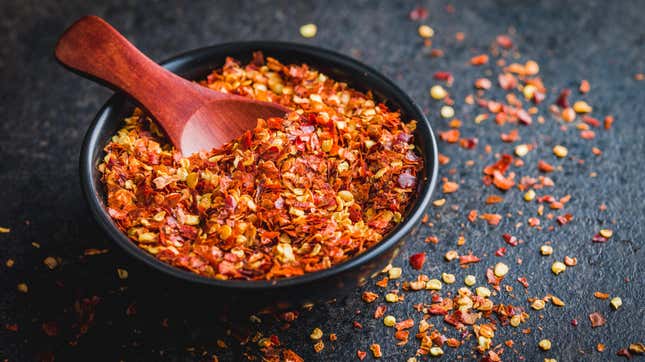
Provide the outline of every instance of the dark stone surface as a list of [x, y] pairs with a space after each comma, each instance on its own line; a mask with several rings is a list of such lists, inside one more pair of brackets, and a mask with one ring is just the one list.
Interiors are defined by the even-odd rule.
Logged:
[[[446, 206], [429, 210], [435, 225], [433, 229], [426, 228], [395, 263], [404, 267], [408, 280], [417, 275], [407, 267], [407, 255], [425, 250], [429, 255], [423, 272], [437, 278], [442, 271], [457, 273], [458, 280], [471, 273], [483, 284], [485, 269], [499, 260], [492, 253], [504, 244], [500, 234], [509, 231], [526, 241], [502, 259], [510, 265], [515, 298], [504, 291], [500, 300], [529, 307], [526, 298], [553, 293], [568, 303], [564, 308], [547, 307], [541, 320], [534, 311], [527, 325], [534, 331], [526, 336], [519, 329], [501, 328], [494, 341], [498, 344], [512, 337], [518, 352], [533, 362], [550, 356], [562, 361], [600, 361], [616, 359], [616, 350], [645, 339], [643, 264], [644, 212], [644, 148], [645, 82], [634, 81], [633, 74], [645, 71], [645, 4], [641, 1], [479, 1], [457, 2], [454, 15], [444, 11], [445, 1], [428, 2], [429, 22], [437, 32], [434, 42], [447, 56], [434, 60], [425, 54], [414, 23], [406, 15], [415, 4], [399, 2], [300, 2], [194, 1], [170, 5], [163, 2], [115, 1], [3, 1], [0, 5], [0, 131], [0, 226], [12, 228], [10, 234], [0, 234], [0, 260], [15, 259], [14, 268], [1, 267], [0, 324], [19, 324], [19, 332], [0, 331], [0, 357], [19, 362], [53, 354], [61, 361], [87, 356], [102, 360], [203, 360], [215, 352], [223, 360], [241, 360], [243, 350], [226, 333], [227, 325], [189, 308], [168, 306], [168, 300], [182, 293], [178, 286], [160, 294], [152, 287], [164, 281], [114, 248], [91, 220], [80, 193], [76, 164], [84, 131], [110, 91], [72, 75], [56, 64], [51, 55], [56, 40], [65, 27], [81, 15], [92, 13], [105, 17], [153, 59], [162, 59], [188, 49], [234, 40], [271, 39], [307, 42], [351, 54], [391, 76], [428, 110], [436, 130], [448, 127], [437, 115], [439, 106], [426, 95], [436, 70], [451, 70], [457, 79], [451, 91], [457, 101], [457, 116], [464, 121], [463, 134], [478, 137], [481, 146], [491, 143], [496, 151], [511, 151], [510, 145], [499, 145], [499, 127], [471, 123], [477, 110], [462, 103], [474, 79], [483, 72], [466, 64], [471, 56], [486, 49], [495, 36], [513, 27], [523, 58], [538, 60], [546, 86], [576, 88], [580, 79], [589, 79], [593, 90], [586, 96], [598, 117], [613, 113], [617, 122], [610, 132], [599, 131], [595, 141], [582, 141], [573, 130], [563, 133], [549, 116], [545, 124], [520, 129], [524, 141], [537, 143], [539, 148], [525, 159], [531, 163], [550, 156], [551, 145], [565, 143], [572, 156], [588, 160], [582, 166], [570, 159], [560, 162], [564, 170], [553, 174], [556, 196], [573, 195], [566, 209], [576, 215], [573, 222], [550, 233], [513, 225], [535, 212], [535, 205], [522, 202], [520, 192], [511, 192], [502, 205], [484, 206], [483, 199], [496, 191], [481, 185], [480, 169], [494, 158], [490, 154], [439, 145], [453, 161], [441, 170], [442, 177], [454, 166], [458, 173], [449, 177], [463, 183], [458, 193], [448, 196]], [[371, 343], [380, 342], [387, 361], [405, 360], [416, 352], [416, 340], [403, 347], [395, 347], [392, 332], [370, 317], [377, 304], [365, 306], [358, 292], [347, 299], [306, 312], [285, 332], [268, 316], [258, 330], [277, 333], [282, 341], [308, 360], [354, 361], [356, 349], [366, 350]], [[94, 323], [74, 347], [69, 344], [77, 332], [74, 300], [95, 295], [100, 296]], [[459, 251], [471, 250], [484, 260], [466, 271], [441, 259], [462, 233], [468, 241]], [[464, 210], [474, 209], [513, 214], [497, 228], [465, 222]], [[405, 302], [388, 308], [399, 319], [421, 317], [411, 306], [427, 298], [427, 293], [408, 294]], [[315, 326], [339, 336], [319, 354], [314, 354], [308, 335]], [[578, 257], [579, 265], [556, 277], [549, 272], [550, 263], [567, 255]], [[623, 307], [617, 311], [592, 296], [596, 289], [623, 298]], [[298, 27], [309, 21], [319, 24], [318, 36], [310, 41], [299, 38]], [[613, 229], [616, 235], [606, 244], [592, 244], [589, 239], [603, 226]], [[592, 330], [587, 316], [597, 310], [607, 317], [607, 325]], [[44, 321], [57, 321], [61, 331], [57, 337], [47, 337], [40, 328]], [[552, 257], [540, 257], [537, 247], [550, 239], [556, 251]], [[49, 255], [60, 257], [63, 265], [50, 272], [41, 261]], [[102, 256], [80, 257], [86, 248], [108, 248], [111, 252]], [[457, 351], [448, 349], [446, 359], [469, 354], [472, 341]], [[551, 352], [540, 352], [536, 342], [547, 337], [554, 343]], [[127, 282], [118, 280], [115, 268], [124, 267], [131, 273]], [[513, 279], [525, 275], [531, 284], [527, 292]], [[433, 234], [442, 241], [436, 246], [423, 243], [424, 236]], [[29, 294], [16, 293], [16, 285], [24, 281], [30, 286]], [[227, 341], [231, 348], [222, 352], [216, 345], [217, 338]], [[591, 156], [592, 143], [605, 151], [601, 157]], [[508, 349], [503, 360], [518, 360], [518, 355]], [[465, 42], [456, 43], [454, 33], [465, 31]], [[604, 354], [594, 350], [597, 342], [608, 345]], [[135, 304], [138, 313], [127, 317], [126, 308]], [[361, 331], [351, 327], [354, 319], [364, 325]], [[471, 158], [477, 165], [467, 168], [462, 165]], [[603, 201], [609, 207], [604, 213], [597, 209]], [[569, 323], [574, 317], [580, 322], [576, 329]], [[168, 317], [168, 328], [160, 325]]]

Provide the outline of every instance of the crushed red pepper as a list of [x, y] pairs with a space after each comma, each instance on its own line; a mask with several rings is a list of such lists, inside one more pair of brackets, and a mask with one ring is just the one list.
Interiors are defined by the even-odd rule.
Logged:
[[217, 90], [282, 104], [294, 110], [285, 117], [259, 120], [256, 128], [220, 148], [184, 157], [166, 141], [156, 124], [139, 111], [135, 111], [106, 147], [104, 162], [99, 166], [108, 194], [108, 211], [118, 226], [134, 243], [164, 262], [210, 278], [259, 280], [290, 277], [325, 269], [361, 253], [381, 240], [402, 218], [417, 182], [417, 174], [422, 166], [422, 159], [415, 150], [413, 135], [416, 122], [403, 123], [398, 112], [374, 101], [370, 93], [361, 93], [329, 78], [305, 64], [285, 65], [256, 53], [253, 62], [244, 66], [229, 57], [223, 68], [213, 71], [201, 85]]

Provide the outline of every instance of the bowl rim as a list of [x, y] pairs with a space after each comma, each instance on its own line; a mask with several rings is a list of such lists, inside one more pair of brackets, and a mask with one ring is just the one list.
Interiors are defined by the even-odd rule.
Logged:
[[398, 98], [416, 113], [417, 124], [423, 124], [428, 130], [429, 138], [426, 142], [426, 151], [424, 155], [424, 168], [432, 168], [430, 176], [424, 171], [423, 186], [416, 201], [408, 213], [407, 217], [378, 243], [361, 253], [329, 268], [293, 277], [271, 280], [221, 280], [207, 277], [164, 263], [140, 248], [118, 229], [99, 200], [101, 193], [94, 185], [93, 176], [97, 171], [92, 156], [96, 148], [101, 146], [99, 136], [109, 118], [110, 112], [120, 100], [126, 99], [127, 95], [118, 92], [111, 96], [98, 112], [86, 132], [80, 154], [80, 168], [81, 188], [94, 218], [107, 235], [130, 255], [157, 270], [186, 281], [199, 284], [239, 290], [258, 290], [291, 287], [329, 278], [348, 270], [363, 265], [389, 249], [412, 230], [422, 217], [430, 202], [438, 177], [438, 149], [435, 136], [429, 121], [420, 107], [412, 98], [390, 79], [366, 64], [334, 51], [319, 47], [299, 43], [276, 41], [242, 41], [218, 44], [186, 51], [158, 63], [171, 70], [193, 60], [215, 53], [221, 53], [228, 48], [244, 48], [260, 50], [271, 48], [277, 50], [302, 52], [313, 58], [317, 58], [329, 63], [338, 65], [345, 69], [360, 70], [362, 74], [390, 89], [394, 93], [398, 93]]

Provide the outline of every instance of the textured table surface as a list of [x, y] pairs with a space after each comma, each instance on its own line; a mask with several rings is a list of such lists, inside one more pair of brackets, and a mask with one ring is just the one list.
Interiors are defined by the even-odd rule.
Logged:
[[[286, 40], [320, 45], [358, 58], [391, 77], [426, 109], [436, 130], [447, 130], [447, 123], [438, 117], [439, 105], [428, 97], [434, 71], [450, 70], [456, 77], [452, 92], [458, 117], [465, 121], [462, 133], [480, 138], [479, 151], [470, 151], [440, 143], [441, 151], [453, 160], [439, 172], [462, 183], [459, 192], [447, 196], [446, 206], [428, 210], [435, 227], [424, 227], [417, 240], [409, 240], [405, 253], [395, 261], [409, 280], [417, 274], [408, 267], [407, 256], [424, 250], [429, 255], [423, 272], [436, 278], [443, 271], [456, 273], [458, 280], [472, 273], [483, 283], [485, 269], [502, 259], [510, 265], [515, 298], [503, 291], [502, 300], [529, 307], [525, 299], [553, 293], [567, 302], [564, 308], [549, 307], [540, 313], [531, 313], [528, 336], [508, 326], [497, 331], [496, 344], [513, 338], [515, 352], [507, 348], [504, 360], [556, 358], [560, 361], [601, 361], [617, 359], [616, 350], [645, 339], [644, 227], [645, 81], [635, 81], [634, 74], [645, 72], [645, 4], [641, 1], [499, 1], [487, 0], [454, 2], [455, 13], [445, 11], [446, 0], [425, 3], [431, 16], [425, 21], [435, 29], [435, 46], [444, 50], [445, 57], [429, 58], [407, 13], [417, 4], [400, 2], [192, 1], [171, 6], [161, 2], [117, 1], [3, 1], [0, 7], [0, 131], [0, 226], [12, 229], [10, 233], [0, 235], [1, 282], [0, 311], [0, 359], [20, 361], [56, 356], [56, 360], [67, 361], [83, 355], [102, 360], [206, 360], [215, 353], [223, 360], [239, 360], [246, 349], [225, 333], [228, 327], [207, 314], [195, 315], [188, 310], [166, 307], [164, 301], [182, 291], [168, 290], [166, 295], [148, 295], [146, 286], [158, 282], [156, 274], [124, 255], [98, 230], [82, 199], [78, 178], [78, 156], [85, 128], [111, 92], [65, 71], [51, 57], [57, 36], [79, 16], [92, 13], [105, 17], [154, 60], [160, 60], [186, 50], [229, 41], [259, 39]], [[472, 122], [477, 110], [463, 103], [474, 79], [483, 73], [467, 64], [471, 56], [486, 50], [496, 35], [510, 30], [523, 58], [539, 61], [543, 79], [549, 88], [576, 87], [581, 79], [589, 80], [593, 89], [586, 97], [600, 118], [612, 113], [616, 120], [613, 130], [599, 132], [592, 142], [581, 140], [571, 131], [563, 134], [555, 121], [522, 130], [523, 140], [543, 146], [528, 162], [550, 155], [551, 145], [565, 143], [571, 155], [588, 160], [583, 164], [565, 160], [563, 170], [553, 174], [559, 195], [572, 194], [567, 210], [576, 216], [572, 222], [551, 232], [531, 230], [515, 211], [535, 212], [516, 192], [499, 205], [484, 206], [484, 198], [495, 191], [481, 184], [481, 168], [493, 159], [480, 151], [485, 144], [493, 144], [496, 151], [511, 151], [510, 145], [499, 145], [499, 127], [477, 126]], [[397, 348], [392, 331], [371, 317], [375, 306], [362, 303], [359, 291], [345, 299], [303, 312], [288, 330], [280, 330], [281, 323], [266, 316], [256, 330], [277, 334], [282, 342], [308, 360], [356, 361], [356, 349], [367, 350], [371, 343], [381, 343], [386, 361], [404, 361], [416, 353], [417, 340]], [[441, 258], [461, 234], [468, 240], [460, 251], [472, 250], [484, 260], [466, 271]], [[75, 300], [99, 296], [93, 323], [80, 338]], [[465, 220], [465, 211], [475, 209], [515, 215], [493, 228], [482, 222], [471, 224]], [[412, 307], [428, 295], [409, 293], [405, 302], [389, 307], [389, 312], [401, 319], [421, 317]], [[339, 337], [318, 354], [314, 353], [308, 335], [315, 326]], [[492, 255], [504, 243], [500, 234], [511, 231], [526, 242], [501, 259]], [[567, 255], [578, 257], [578, 265], [556, 277], [549, 272], [550, 263]], [[594, 290], [622, 297], [623, 308], [613, 312], [607, 302], [593, 297]], [[301, 38], [297, 28], [308, 21], [318, 24], [318, 36], [309, 40]], [[592, 244], [591, 237], [603, 226], [613, 229], [615, 235], [605, 244]], [[458, 355], [473, 359], [473, 340], [457, 350], [447, 349], [446, 361]], [[592, 329], [587, 315], [598, 310], [607, 318], [607, 325]], [[539, 244], [551, 240], [556, 253], [548, 258], [538, 255]], [[42, 261], [48, 256], [60, 257], [62, 264], [50, 272]], [[57, 336], [44, 335], [43, 323], [55, 322], [59, 329]], [[550, 352], [540, 352], [536, 343], [546, 337], [554, 343]], [[107, 254], [82, 257], [84, 249], [110, 249]], [[525, 275], [531, 284], [527, 292], [513, 279]], [[119, 280], [115, 268], [128, 269], [129, 279]], [[602, 157], [591, 156], [592, 143], [604, 151]], [[442, 240], [436, 245], [422, 242], [430, 234]], [[26, 282], [29, 293], [18, 293], [16, 284]], [[455, 32], [465, 32], [463, 43], [455, 41]], [[228, 350], [217, 347], [218, 338], [228, 342]], [[604, 353], [596, 352], [598, 342], [607, 346]], [[475, 160], [476, 167], [464, 167], [466, 160]], [[3, 266], [9, 258], [15, 261], [13, 268]], [[353, 328], [353, 321], [361, 322], [363, 329]], [[578, 328], [571, 325], [571, 319], [579, 320]], [[370, 282], [364, 289], [378, 289]], [[603, 202], [608, 210], [598, 211]]]

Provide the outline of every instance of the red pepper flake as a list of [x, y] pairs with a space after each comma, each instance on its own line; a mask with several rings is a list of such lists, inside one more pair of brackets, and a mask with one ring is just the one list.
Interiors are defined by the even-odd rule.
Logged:
[[356, 351], [358, 359], [362, 361], [363, 360], [364, 360], [367, 354], [367, 352], [359, 350]]
[[353, 327], [357, 329], [362, 329], [363, 327], [361, 323], [357, 321], [353, 321]]
[[362, 300], [366, 302], [367, 303], [371, 303], [375, 301], [378, 297], [379, 296], [375, 293], [367, 291], [364, 291], [362, 295]]
[[481, 259], [478, 257], [472, 254], [467, 254], [469, 255], [460, 255], [459, 257], [459, 261], [460, 265], [465, 265], [479, 262]]
[[452, 73], [443, 71], [441, 71], [434, 73], [434, 76], [433, 76], [435, 80], [444, 81], [448, 83], [448, 85], [452, 84], [452, 83], [454, 80]]
[[608, 240], [609, 239], [599, 234], [597, 234], [592, 237], [592, 242], [597, 243], [606, 243]]
[[377, 358], [383, 357], [382, 356], [381, 348], [379, 344], [373, 344], [370, 346], [370, 350], [371, 350], [374, 357]]
[[568, 98], [571, 93], [571, 89], [566, 88], [561, 91], [555, 103], [562, 108], [568, 108], [569, 106]]
[[504, 201], [504, 197], [503, 197], [499, 195], [489, 195], [486, 200], [486, 204], [495, 204], [500, 203]]
[[44, 333], [48, 336], [52, 337], [57, 336], [59, 332], [59, 328], [57, 322], [53, 321], [48, 321], [50, 322], [46, 322], [42, 323], [42, 329]]
[[557, 222], [561, 225], [564, 225], [568, 223], [573, 219], [573, 215], [569, 213], [567, 213], [567, 214], [559, 216], [556, 218]]
[[450, 162], [450, 158], [447, 156], [440, 153], [439, 153], [438, 157], [440, 166], [441, 165], [445, 165], [449, 163]]
[[423, 7], [419, 6], [410, 11], [409, 16], [410, 20], [414, 21], [418, 21], [425, 20], [428, 16], [428, 10]]
[[420, 270], [425, 262], [426, 256], [425, 252], [421, 252], [410, 256], [409, 261], [410, 265], [416, 270]]
[[601, 122], [597, 119], [593, 117], [586, 115], [585, 114], [582, 118], [583, 122], [587, 124], [592, 127], [597, 128], [601, 126]]
[[496, 37], [496, 43], [501, 47], [505, 49], [510, 49], [513, 45], [512, 39], [507, 35], [501, 34]]
[[457, 182], [445, 181], [442, 187], [443, 194], [447, 194], [456, 192], [459, 188], [459, 184], [455, 183]]
[[501, 257], [505, 256], [507, 252], [507, 248], [505, 247], [500, 247], [495, 253], [496, 256]]
[[532, 119], [528, 112], [526, 110], [522, 109], [521, 109], [517, 111], [516, 115], [518, 119], [521, 123], [525, 125], [529, 125], [532, 124]]
[[572, 319], [571, 322], [571, 324], [573, 327], [577, 327], [578, 325], [578, 320], [576, 319]]
[[517, 238], [507, 233], [504, 233], [502, 236], [505, 242], [510, 245], [513, 246], [517, 246], [519, 242]]
[[612, 126], [614, 121], [614, 117], [612, 116], [606, 116], [604, 120], [604, 128], [606, 129], [610, 129]]
[[580, 93], [584, 94], [590, 91], [590, 83], [586, 80], [582, 80], [580, 85], [579, 88]]
[[19, 325], [15, 323], [11, 324], [5, 324], [5, 329], [12, 332], [17, 332], [19, 329]]
[[478, 142], [478, 138], [463, 138], [458, 142], [460, 142], [460, 146], [465, 149], [473, 149], [477, 146]]
[[457, 129], [453, 129], [442, 132], [439, 132], [439, 136], [441, 140], [450, 143], [454, 143], [458, 142], [460, 135], [460, 131]]
[[383, 317], [387, 309], [388, 308], [384, 305], [379, 305], [376, 309], [374, 313], [374, 317], [375, 319], [379, 319]]
[[517, 141], [520, 140], [519, 133], [520, 132], [516, 129], [512, 129], [508, 134], [502, 133], [501, 132], [500, 137], [503, 142], [512, 143]]
[[395, 328], [397, 330], [401, 330], [408, 329], [413, 327], [415, 323], [413, 319], [406, 319], [406, 320], [396, 323]]
[[625, 348], [621, 348], [623, 349], [619, 349], [616, 354], [617, 356], [621, 356], [627, 358], [627, 359], [631, 359], [632, 357], [631, 353]]
[[530, 217], [528, 220], [528, 222], [529, 226], [534, 227], [536, 227], [540, 225], [540, 220], [538, 218], [534, 217]]
[[474, 85], [476, 88], [481, 89], [487, 90], [491, 88], [492, 84], [492, 83], [489, 79], [485, 78], [479, 78], [475, 81]]
[[584, 130], [580, 132], [580, 136], [581, 138], [586, 140], [590, 140], [595, 138], [595, 132], [591, 130]]
[[481, 54], [471, 58], [470, 61], [471, 65], [477, 66], [482, 65], [488, 63], [489, 59], [489, 58], [487, 54]]
[[471, 210], [468, 215], [467, 217], [470, 222], [475, 222], [475, 219], [476, 221], [478, 215], [478, 211], [476, 210]]
[[606, 319], [598, 312], [594, 312], [589, 315], [589, 318], [591, 322], [592, 328], [594, 328], [602, 326], [606, 323]]
[[497, 226], [500, 222], [502, 218], [503, 217], [499, 214], [487, 213], [480, 215], [480, 218], [486, 220], [489, 225], [493, 226]]
[[517, 280], [519, 282], [524, 286], [522, 287], [528, 288], [529, 286], [528, 282], [526, 277], [518, 277]]
[[609, 298], [610, 295], [608, 293], [604, 293], [597, 291], [595, 292], [594, 293], [594, 297], [596, 297], [598, 299], [604, 300]]

